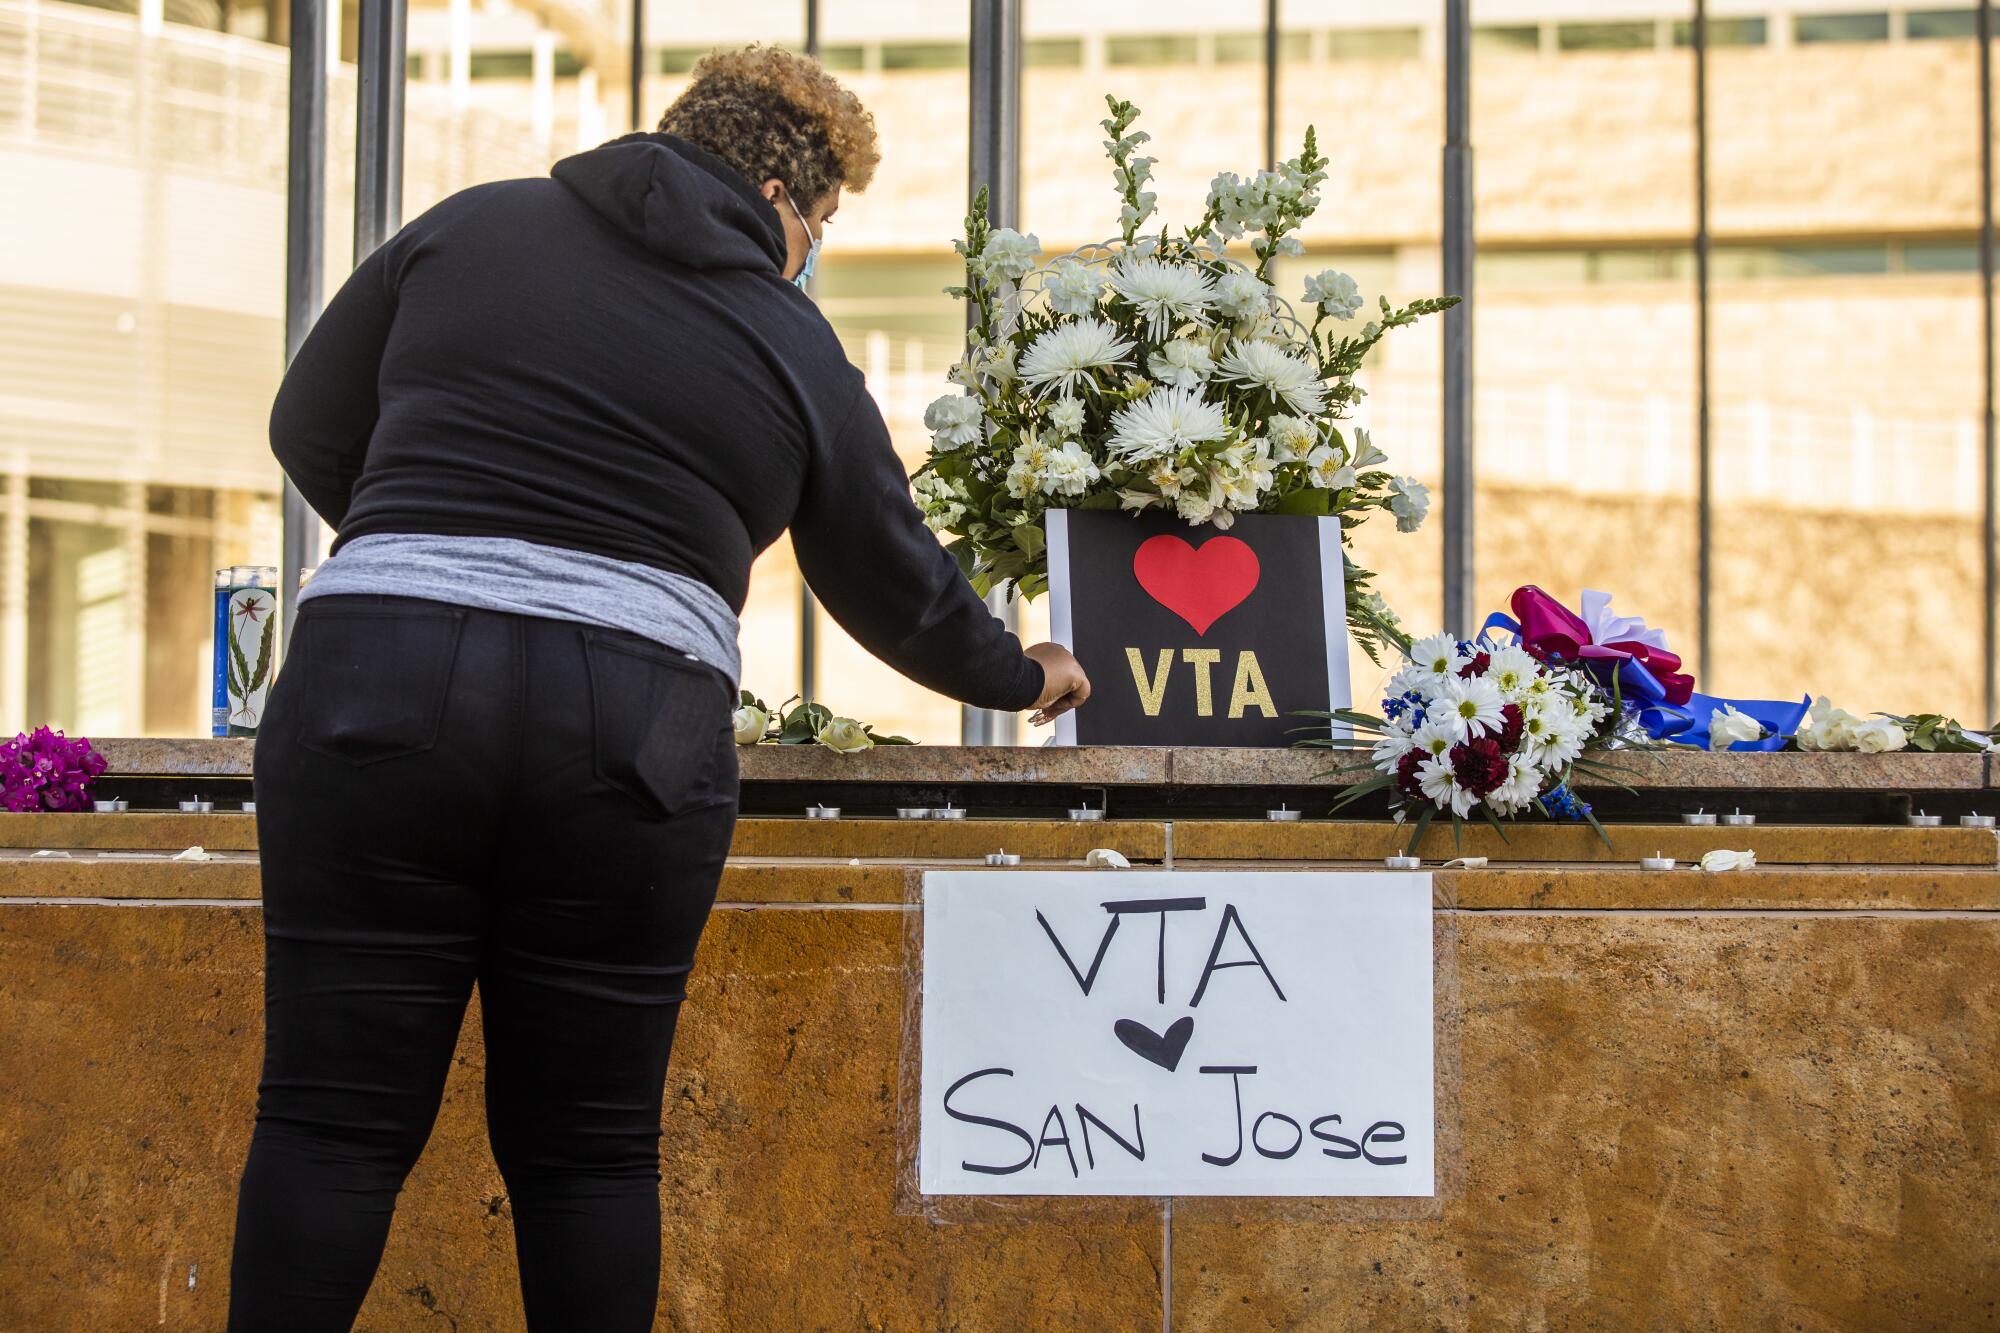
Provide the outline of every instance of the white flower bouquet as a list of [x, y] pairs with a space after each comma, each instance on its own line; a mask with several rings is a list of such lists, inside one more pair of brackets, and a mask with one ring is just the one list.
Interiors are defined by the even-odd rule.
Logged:
[[1310, 714], [1345, 724], [1353, 733], [1310, 738], [1300, 745], [1369, 751], [1368, 761], [1341, 772], [1373, 774], [1340, 795], [1336, 809], [1386, 789], [1395, 819], [1404, 823], [1415, 811], [1414, 849], [1435, 815], [1448, 813], [1455, 826], [1475, 813], [1499, 829], [1499, 820], [1534, 811], [1548, 817], [1585, 821], [1604, 834], [1590, 806], [1576, 797], [1571, 783], [1578, 772], [1603, 779], [1617, 770], [1588, 756], [1596, 750], [1633, 743], [1619, 734], [1624, 702], [1582, 667], [1541, 660], [1521, 646], [1483, 637], [1467, 642], [1439, 633], [1410, 646], [1406, 663], [1387, 683], [1381, 717], [1348, 710]]
[[[1122, 236], [1043, 263], [1036, 237], [989, 225], [983, 193], [967, 219], [964, 286], [946, 289], [973, 306], [967, 353], [949, 375], [964, 391], [940, 397], [925, 413], [933, 445], [914, 482], [919, 502], [981, 594], [999, 585], [1031, 598], [1048, 586], [1043, 515], [1051, 507], [1129, 511], [1171, 510], [1190, 524], [1226, 529], [1240, 512], [1337, 516], [1348, 531], [1376, 509], [1389, 509], [1403, 532], [1418, 528], [1430, 503], [1423, 485], [1385, 470], [1387, 459], [1364, 430], [1339, 428], [1363, 393], [1354, 376], [1385, 333], [1456, 304], [1454, 297], [1419, 300], [1399, 309], [1382, 299], [1379, 318], [1341, 337], [1326, 322], [1351, 322], [1363, 303], [1353, 278], [1330, 269], [1307, 280], [1308, 323], [1277, 295], [1268, 279], [1276, 257], [1304, 253], [1295, 232], [1317, 207], [1326, 171], [1309, 128], [1302, 155], [1245, 181], [1229, 173], [1214, 178], [1202, 219], [1181, 233], [1139, 231], [1157, 210], [1148, 183], [1155, 160], [1134, 153], [1150, 136], [1132, 129], [1138, 110], [1109, 97], [1106, 146], [1121, 199]], [[1347, 561], [1348, 620], [1366, 650], [1408, 643], [1388, 609], [1368, 586], [1373, 574]], [[1247, 235], [1251, 262], [1238, 259], [1227, 248]]]

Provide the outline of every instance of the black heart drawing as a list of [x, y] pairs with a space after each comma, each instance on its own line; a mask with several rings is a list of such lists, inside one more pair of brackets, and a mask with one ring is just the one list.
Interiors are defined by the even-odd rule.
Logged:
[[1114, 1024], [1114, 1032], [1121, 1042], [1138, 1055], [1172, 1072], [1176, 1069], [1193, 1032], [1194, 1024], [1191, 1016], [1185, 1016], [1171, 1024], [1163, 1034], [1157, 1034], [1145, 1025], [1130, 1019], [1119, 1019]]

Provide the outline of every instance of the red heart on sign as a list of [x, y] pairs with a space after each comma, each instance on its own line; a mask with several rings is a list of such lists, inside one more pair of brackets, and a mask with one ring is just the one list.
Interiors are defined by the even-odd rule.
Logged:
[[1138, 548], [1133, 561], [1134, 576], [1148, 595], [1188, 623], [1201, 636], [1218, 620], [1248, 598], [1258, 583], [1261, 571], [1255, 551], [1241, 539], [1225, 536], [1212, 537], [1197, 549], [1178, 536], [1160, 535], [1148, 539]]

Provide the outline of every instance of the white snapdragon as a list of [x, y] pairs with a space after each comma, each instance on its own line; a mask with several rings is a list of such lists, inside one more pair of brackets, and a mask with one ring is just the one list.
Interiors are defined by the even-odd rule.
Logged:
[[1032, 234], [1022, 234], [1010, 227], [992, 230], [979, 258], [988, 275], [1017, 282], [1033, 270], [1042, 251], [1038, 238]]
[[1305, 279], [1304, 300], [1317, 306], [1323, 313], [1344, 321], [1351, 320], [1362, 304], [1362, 297], [1357, 284], [1351, 276], [1338, 270], [1328, 269]]
[[1391, 483], [1392, 496], [1389, 508], [1396, 518], [1398, 531], [1406, 533], [1418, 531], [1430, 507], [1427, 487], [1409, 477], [1397, 477]]
[[938, 451], [948, 451], [960, 448], [979, 439], [984, 408], [978, 398], [960, 394], [948, 394], [933, 401], [926, 409], [924, 415], [925, 426], [933, 432], [932, 443]]

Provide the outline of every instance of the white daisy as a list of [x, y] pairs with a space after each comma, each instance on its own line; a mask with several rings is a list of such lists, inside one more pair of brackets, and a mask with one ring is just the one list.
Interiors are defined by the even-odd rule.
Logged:
[[1182, 338], [1166, 342], [1149, 359], [1148, 366], [1154, 379], [1159, 383], [1182, 388], [1197, 388], [1215, 372], [1216, 364], [1204, 341]]
[[1453, 746], [1463, 739], [1463, 731], [1453, 726], [1453, 719], [1447, 715], [1431, 715], [1412, 734], [1412, 747], [1434, 758], [1447, 755]]
[[1544, 771], [1525, 754], [1518, 752], [1508, 757], [1509, 769], [1507, 780], [1488, 797], [1489, 801], [1511, 813], [1516, 813], [1523, 809], [1538, 795], [1545, 776]]
[[1232, 344], [1221, 363], [1221, 372], [1224, 377], [1267, 391], [1297, 412], [1310, 414], [1319, 412], [1324, 405], [1325, 391], [1317, 367], [1269, 342], [1238, 340]]
[[1491, 650], [1486, 678], [1494, 683], [1505, 699], [1511, 702], [1523, 697], [1539, 672], [1539, 664], [1533, 656], [1517, 645]]
[[1456, 816], [1463, 818], [1469, 815], [1478, 798], [1460, 784], [1448, 755], [1424, 761], [1418, 768], [1418, 779], [1424, 795], [1441, 806], [1448, 805]]
[[1055, 262], [1045, 280], [1043, 288], [1049, 306], [1057, 313], [1068, 316], [1089, 315], [1096, 307], [1105, 283], [1100, 272], [1075, 260], [1063, 259]]
[[1412, 665], [1403, 666], [1390, 679], [1384, 690], [1386, 697], [1397, 698], [1413, 692], [1427, 700], [1434, 696], [1437, 677], [1431, 672]]
[[1134, 461], [1175, 456], [1194, 445], [1223, 438], [1227, 433], [1227, 423], [1221, 406], [1205, 400], [1197, 389], [1160, 388], [1119, 410], [1113, 417], [1110, 444], [1112, 450]]
[[1094, 370], [1124, 366], [1135, 344], [1119, 338], [1115, 327], [1102, 319], [1086, 319], [1060, 325], [1039, 335], [1021, 359], [1019, 370], [1022, 380], [1041, 393], [1060, 391], [1070, 393], [1092, 380]]
[[1454, 681], [1440, 701], [1444, 711], [1462, 724], [1468, 737], [1475, 738], [1500, 731], [1504, 724], [1503, 710], [1505, 702], [1496, 686], [1486, 678], [1482, 676]]
[[1204, 323], [1215, 296], [1214, 283], [1198, 269], [1152, 259], [1134, 260], [1128, 258], [1115, 269], [1109, 284], [1116, 295], [1137, 310], [1147, 322], [1149, 335], [1155, 341], [1164, 341], [1178, 324], [1189, 322]]
[[1461, 650], [1457, 638], [1447, 633], [1439, 633], [1414, 643], [1409, 651], [1409, 658], [1418, 669], [1436, 676], [1454, 677], [1467, 660]]

